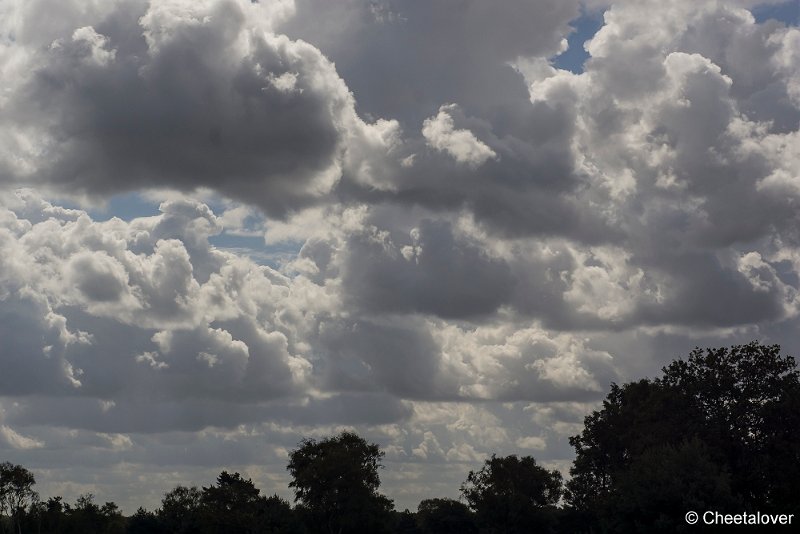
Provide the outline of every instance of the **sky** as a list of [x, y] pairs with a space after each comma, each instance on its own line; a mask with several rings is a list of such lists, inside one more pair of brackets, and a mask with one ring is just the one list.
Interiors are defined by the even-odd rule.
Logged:
[[541, 464], [566, 473], [573, 456], [567, 438], [581, 431], [583, 416], [599, 406], [610, 385], [657, 374], [662, 366], [698, 346], [725, 346], [757, 339], [798, 355], [800, 350], [800, 3], [748, 1], [562, 0], [260, 0], [0, 0], [0, 458], [31, 468], [42, 496], [93, 493], [131, 513], [140, 505], [153, 509], [174, 485], [210, 485], [221, 470], [240, 471], [265, 492], [288, 496], [287, 454], [302, 440], [353, 429], [386, 451], [382, 489], [402, 511], [433, 495], [457, 497], [459, 484], [491, 454], [533, 455]]

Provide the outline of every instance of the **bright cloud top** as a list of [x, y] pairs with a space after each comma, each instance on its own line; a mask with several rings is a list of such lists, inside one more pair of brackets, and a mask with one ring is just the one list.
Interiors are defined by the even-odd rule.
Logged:
[[440, 108], [439, 113], [434, 117], [427, 119], [423, 122], [422, 134], [430, 146], [440, 151], [447, 152], [457, 161], [471, 166], [476, 167], [497, 156], [490, 148], [475, 137], [469, 130], [461, 129], [455, 129], [453, 119], [448, 111], [456, 107], [451, 104]]
[[[800, 285], [800, 30], [777, 21], [755, 22], [751, 2], [612, 2], [602, 7], [604, 24], [584, 45], [589, 56], [580, 75], [552, 66], [582, 8], [578, 1], [432, 2], [286, 0], [120, 1], [111, 2], [0, 2], [0, 395], [0, 450], [12, 459], [47, 471], [53, 488], [103, 472], [104, 492], [124, 503], [146, 493], [153, 502], [174, 480], [198, 482], [219, 466], [241, 466], [266, 488], [281, 487], [286, 452], [303, 435], [320, 435], [343, 426], [358, 428], [386, 446], [394, 471], [387, 489], [403, 508], [421, 496], [453, 493], [468, 469], [492, 452], [532, 451], [548, 465], [564, 466], [571, 456], [566, 440], [611, 382], [643, 376], [692, 346], [761, 338], [795, 348]], [[134, 191], [159, 200], [158, 215], [102, 219], [89, 213], [116, 194]], [[253, 233], [295, 252], [272, 266], [257, 264], [258, 250], [213, 245]], [[133, 466], [158, 482], [122, 491]]]

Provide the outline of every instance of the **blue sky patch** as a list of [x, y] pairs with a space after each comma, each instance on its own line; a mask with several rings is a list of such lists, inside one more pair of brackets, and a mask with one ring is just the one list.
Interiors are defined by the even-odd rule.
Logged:
[[754, 7], [751, 12], [758, 23], [761, 23], [771, 19], [780, 21], [790, 26], [798, 26], [800, 23], [800, 0], [788, 0], [790, 1], [774, 4], [764, 4]]
[[584, 43], [592, 38], [604, 24], [603, 14], [603, 10], [588, 10], [582, 6], [580, 16], [569, 24], [575, 29], [567, 38], [569, 46], [568, 50], [552, 59], [553, 65], [561, 69], [568, 70], [574, 73], [578, 74], [583, 72], [585, 61], [589, 58], [589, 54], [584, 48]]

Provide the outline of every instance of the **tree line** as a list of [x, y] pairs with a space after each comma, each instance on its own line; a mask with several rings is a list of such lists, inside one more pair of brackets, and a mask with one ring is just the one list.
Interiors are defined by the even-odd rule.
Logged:
[[0, 465], [0, 526], [5, 533], [122, 534], [236, 534], [281, 533], [296, 534], [403, 533], [470, 534], [682, 532], [704, 530], [704, 525], [687, 525], [683, 517], [689, 511], [785, 513], [800, 515], [800, 374], [794, 358], [782, 355], [779, 346], [754, 343], [727, 348], [699, 349], [663, 368], [661, 376], [612, 386], [600, 409], [585, 417], [583, 432], [569, 439], [577, 454], [566, 483], [558, 471], [545, 469], [532, 456], [490, 456], [478, 470], [470, 471], [460, 489], [460, 499], [438, 498], [422, 500], [415, 512], [395, 510], [393, 502], [379, 491], [383, 450], [354, 433], [346, 432], [320, 440], [305, 439], [289, 455], [290, 488], [294, 493], [294, 505], [276, 495], [264, 496], [250, 479], [224, 470], [208, 488], [178, 486], [165, 494], [156, 511], [139, 510], [126, 518], [112, 501], [99, 505], [90, 493], [68, 505], [60, 496], [41, 500], [34, 489], [34, 475], [24, 467], [6, 462]]

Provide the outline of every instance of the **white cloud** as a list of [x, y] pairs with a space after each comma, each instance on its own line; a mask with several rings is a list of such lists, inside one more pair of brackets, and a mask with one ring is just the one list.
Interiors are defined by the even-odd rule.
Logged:
[[480, 166], [488, 160], [496, 158], [496, 153], [484, 143], [477, 139], [473, 133], [468, 130], [455, 128], [452, 116], [447, 112], [455, 107], [451, 104], [440, 107], [438, 114], [434, 117], [426, 119], [423, 124], [422, 134], [427, 141], [428, 145], [437, 150], [445, 152], [452, 156], [457, 162], [473, 167]]
[[[81, 42], [85, 43], [89, 46], [91, 59], [95, 64], [102, 67], [106, 66], [116, 58], [116, 50], [108, 48], [108, 39], [104, 36], [98, 33], [90, 26], [86, 26], [75, 30], [72, 35], [73, 42]], [[60, 46], [59, 42], [55, 41], [53, 46]]]
[[23, 450], [38, 449], [44, 447], [44, 443], [35, 439], [19, 434], [10, 427], [6, 425], [0, 425], [0, 436], [5, 445], [9, 446], [14, 449]]
[[515, 443], [519, 447], [523, 449], [541, 450], [546, 449], [546, 441], [542, 437], [536, 436], [526, 436], [517, 439]]
[[[756, 24], [745, 2], [610, 2], [602, 29], [586, 45], [591, 56], [580, 75], [550, 65], [580, 8], [577, 0], [532, 2], [475, 0], [454, 13], [445, 2], [288, 1], [0, 2], [0, 362], [1, 448], [14, 460], [41, 470], [42, 491], [90, 491], [124, 503], [154, 505], [171, 484], [207, 484], [222, 466], [254, 473], [266, 491], [285, 491], [285, 454], [301, 439], [352, 427], [387, 448], [387, 489], [402, 506], [414, 506], [421, 496], [455, 495], [464, 476], [491, 454], [532, 453], [547, 466], [570, 462], [568, 441], [611, 383], [655, 375], [663, 364], [695, 345], [721, 345], [758, 338], [783, 343], [796, 354], [800, 264], [798, 151], [800, 32], [777, 23]], [[128, 189], [161, 202], [158, 215], [101, 221], [89, 215], [96, 203]], [[255, 253], [288, 255], [278, 269], [256, 264], [234, 238], [262, 235], [266, 244]]]

